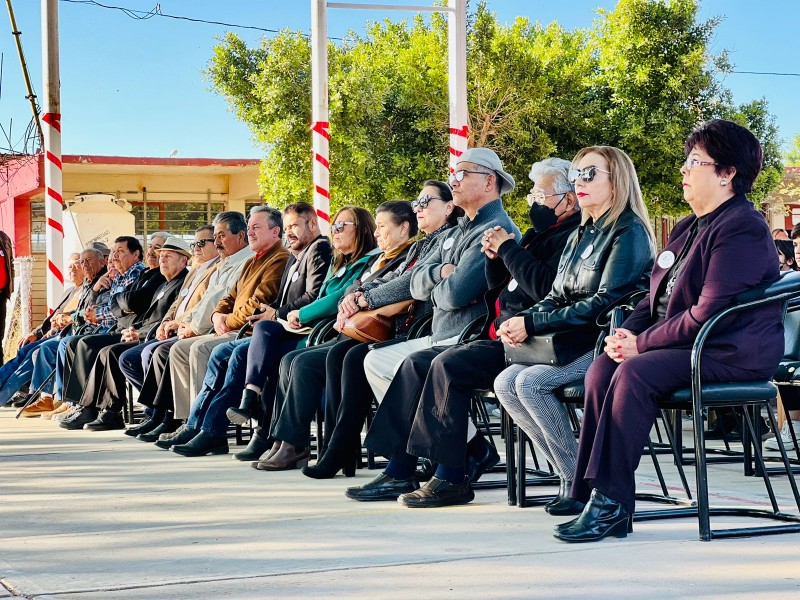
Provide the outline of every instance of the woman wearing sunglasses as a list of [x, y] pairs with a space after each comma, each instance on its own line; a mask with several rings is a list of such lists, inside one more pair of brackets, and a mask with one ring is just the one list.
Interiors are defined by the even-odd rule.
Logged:
[[[585, 505], [579, 517], [556, 527], [555, 537], [568, 542], [592, 542], [608, 536], [624, 537], [631, 532], [635, 498], [635, 472], [657, 412], [656, 398], [691, 384], [690, 354], [697, 332], [710, 317], [733, 302], [734, 296], [751, 288], [776, 282], [780, 276], [773, 242], [766, 221], [746, 197], [762, 165], [762, 148], [753, 133], [733, 122], [716, 119], [704, 123], [689, 136], [685, 144], [686, 160], [681, 169], [684, 198], [694, 213], [677, 223], [657, 260], [647, 295], [637, 306], [632, 315], [606, 339], [605, 353], [598, 357], [586, 374], [585, 411], [579, 445], [575, 478], [570, 497], [577, 507]], [[739, 314], [707, 338], [700, 373], [704, 382], [765, 380], [774, 375], [784, 350], [781, 306], [772, 305]]]
[[577, 358], [561, 366], [512, 364], [495, 379], [494, 389], [501, 404], [545, 456], [561, 480], [557, 498], [544, 508], [553, 515], [573, 514], [583, 508], [568, 496], [574, 478], [577, 444], [566, 411], [553, 393], [554, 388], [582, 379], [591, 363], [596, 318], [610, 305], [633, 291], [646, 288], [654, 258], [654, 237], [642, 197], [634, 165], [624, 152], [614, 147], [598, 146], [581, 149], [574, 159], [570, 174], [582, 213], [582, 223], [567, 241], [551, 291], [542, 301], [503, 323], [497, 331], [504, 344], [517, 347], [530, 336], [565, 330], [588, 329], [588, 335], [579, 335], [584, 341], [576, 344], [573, 354]]

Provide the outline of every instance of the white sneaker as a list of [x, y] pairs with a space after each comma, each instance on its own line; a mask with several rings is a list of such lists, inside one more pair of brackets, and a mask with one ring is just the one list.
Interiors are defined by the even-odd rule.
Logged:
[[[789, 428], [791, 422], [787, 420], [784, 424], [781, 430], [777, 436], [765, 441], [764, 448], [768, 450], [779, 450], [779, 440], [788, 449], [792, 449], [793, 445], [793, 442]], [[800, 443], [800, 427], [796, 427], [792, 424], [791, 426], [794, 431], [795, 435]]]

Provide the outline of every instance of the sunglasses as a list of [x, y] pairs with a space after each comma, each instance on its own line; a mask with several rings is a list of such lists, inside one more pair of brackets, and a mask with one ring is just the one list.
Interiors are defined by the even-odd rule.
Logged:
[[193, 250], [195, 248], [203, 248], [207, 243], [211, 243], [213, 244], [215, 240], [212, 238], [205, 238], [207, 239], [202, 239], [197, 241], [190, 244], [190, 248]]
[[474, 174], [485, 175], [487, 176], [493, 174], [488, 172], [481, 172], [472, 170], [468, 170], [460, 170], [455, 172], [450, 175], [448, 180], [451, 185], [454, 182], [462, 182], [464, 178], [465, 174]]
[[593, 165], [591, 165], [581, 169], [571, 169], [568, 176], [570, 183], [574, 184], [579, 179], [582, 181], [587, 183], [593, 181], [597, 171], [611, 175], [609, 171], [601, 169]]
[[355, 225], [355, 222], [345, 221], [343, 222], [338, 222], [331, 225], [331, 232], [335, 234], [336, 233], [341, 233], [347, 225]]
[[444, 201], [442, 198], [434, 196], [428, 195], [424, 195], [411, 202], [411, 207], [413, 212], [417, 212], [418, 208], [419, 210], [427, 208], [431, 200], [439, 200]]

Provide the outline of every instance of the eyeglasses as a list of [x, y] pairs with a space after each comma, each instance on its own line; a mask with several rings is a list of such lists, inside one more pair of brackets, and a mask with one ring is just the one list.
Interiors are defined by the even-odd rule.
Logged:
[[424, 195], [415, 200], [410, 203], [412, 211], [416, 213], [418, 209], [423, 209], [427, 208], [431, 200], [439, 200], [444, 201], [442, 198], [434, 196], [428, 195]]
[[527, 197], [528, 202], [530, 205], [535, 204], [543, 205], [547, 198], [557, 196], [564, 196], [568, 193], [561, 193], [545, 194], [542, 192], [530, 192]]
[[451, 184], [454, 182], [462, 182], [464, 178], [465, 174], [491, 175], [494, 173], [486, 172], [482, 172], [471, 170], [461, 170], [450, 174], [449, 179], [449, 183]]
[[335, 234], [336, 233], [341, 233], [347, 225], [355, 225], [355, 222], [345, 221], [343, 222], [338, 222], [331, 225], [331, 232]]
[[597, 171], [611, 175], [610, 171], [604, 170], [594, 165], [590, 165], [582, 169], [572, 169], [569, 171], [568, 178], [570, 183], [574, 184], [579, 179], [587, 183], [593, 181]]
[[719, 163], [708, 161], [702, 161], [694, 159], [688, 156], [685, 161], [682, 165], [682, 167], [689, 171], [696, 166], [709, 166], [714, 165], [715, 167]]
[[193, 250], [195, 248], [202, 248], [208, 243], [214, 243], [214, 238], [205, 238], [207, 239], [202, 239], [197, 241], [190, 244], [190, 248]]

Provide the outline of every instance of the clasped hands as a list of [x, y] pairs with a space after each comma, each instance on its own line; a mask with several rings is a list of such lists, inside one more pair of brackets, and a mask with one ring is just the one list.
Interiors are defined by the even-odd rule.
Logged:
[[515, 239], [515, 234], [509, 233], [499, 226], [495, 226], [494, 228], [485, 230], [481, 243], [481, 250], [488, 258], [493, 259], [497, 257], [500, 246], [506, 241], [510, 239]]
[[605, 337], [604, 341], [605, 343], [604, 352], [615, 362], [620, 363], [639, 354], [636, 341], [638, 337], [628, 329], [620, 328], [616, 328], [613, 334]]

